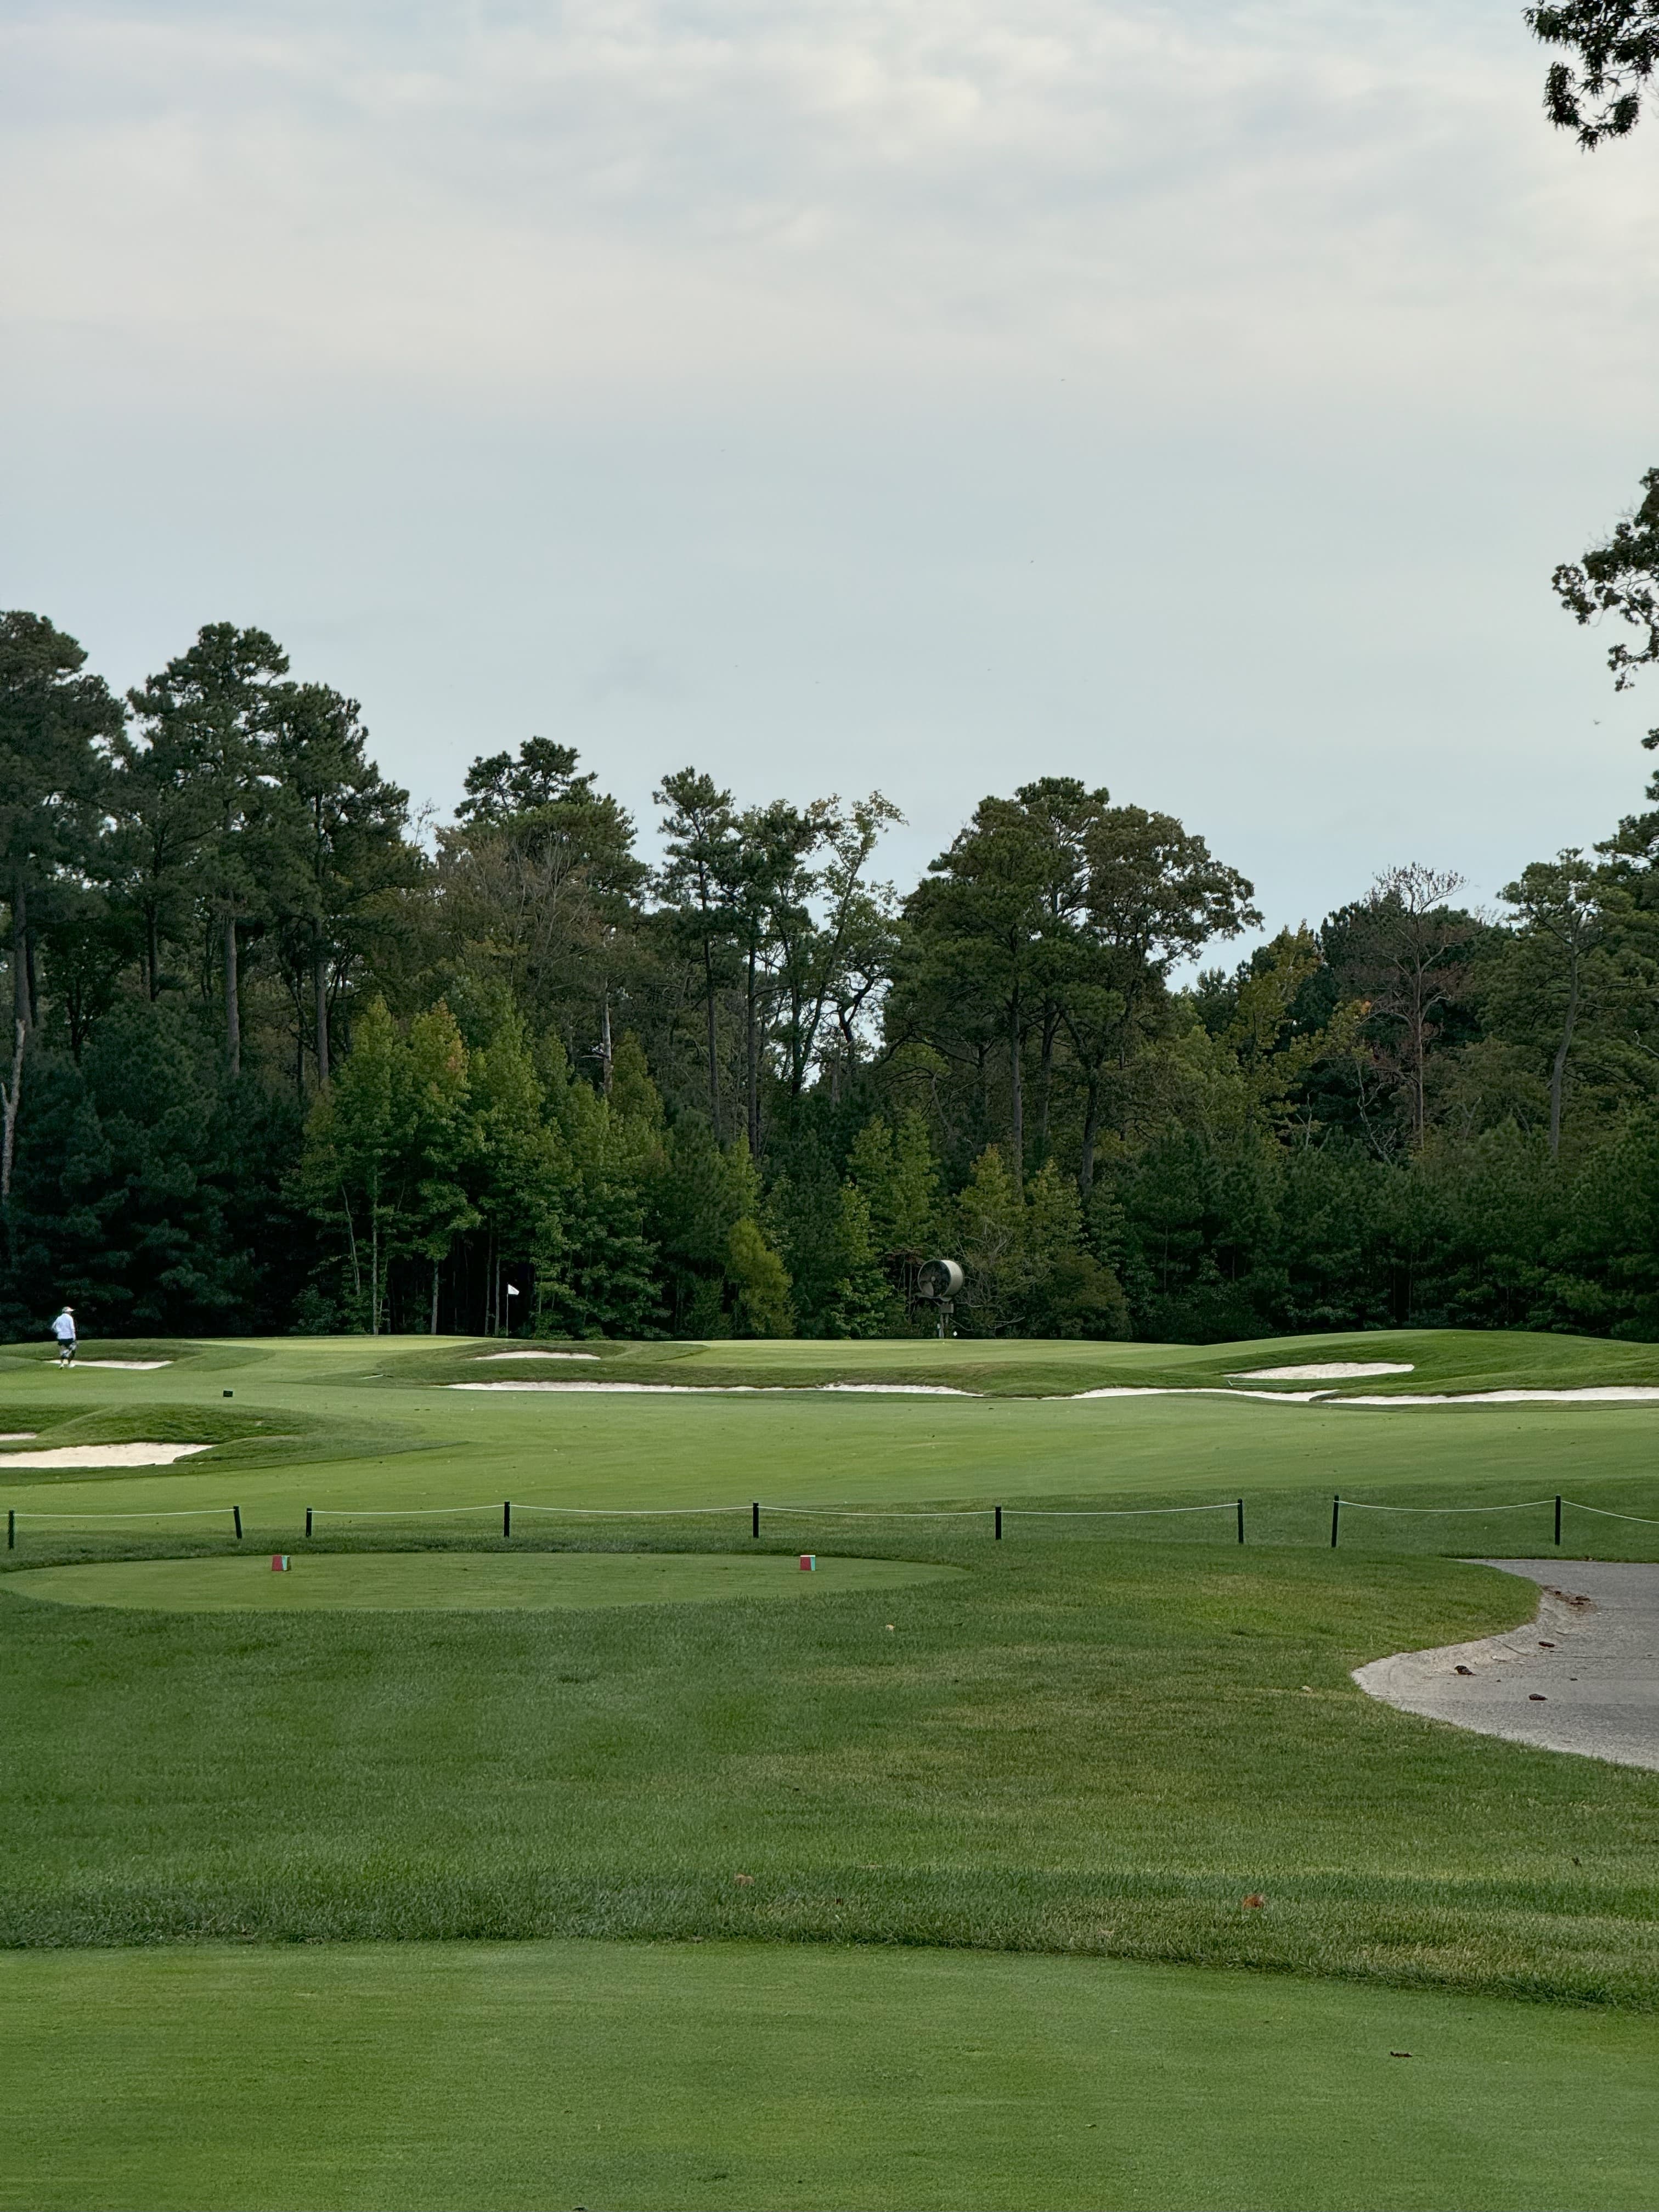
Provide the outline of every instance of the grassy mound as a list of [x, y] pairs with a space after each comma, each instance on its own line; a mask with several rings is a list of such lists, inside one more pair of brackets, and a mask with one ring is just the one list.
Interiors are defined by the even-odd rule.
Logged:
[[[370, 1379], [422, 1385], [538, 1381], [655, 1382], [706, 1388], [817, 1389], [830, 1382], [944, 1386], [995, 1396], [1065, 1396], [1099, 1388], [1330, 1389], [1339, 1396], [1466, 1392], [1499, 1389], [1572, 1389], [1630, 1383], [1659, 1387], [1659, 1346], [1515, 1332], [1376, 1331], [1191, 1346], [1025, 1340], [737, 1340], [705, 1344], [514, 1340], [449, 1340], [425, 1353], [408, 1339], [390, 1364], [382, 1354]], [[1245, 1382], [1248, 1370], [1275, 1365], [1346, 1361], [1401, 1363], [1411, 1373], [1320, 1383]], [[538, 1349], [552, 1353], [581, 1352], [593, 1358], [503, 1359], [502, 1352], [528, 1353]]]
[[194, 1613], [244, 1610], [279, 1614], [313, 1611], [535, 1610], [821, 1596], [833, 1593], [898, 1589], [958, 1574], [959, 1569], [903, 1560], [819, 1557], [812, 1571], [803, 1571], [795, 1559], [764, 1554], [549, 1553], [474, 1554], [447, 1550], [433, 1553], [313, 1553], [297, 1558], [288, 1572], [275, 1572], [263, 1558], [223, 1557], [137, 1560], [36, 1569], [11, 1578], [7, 1590], [26, 1598], [71, 1605]]

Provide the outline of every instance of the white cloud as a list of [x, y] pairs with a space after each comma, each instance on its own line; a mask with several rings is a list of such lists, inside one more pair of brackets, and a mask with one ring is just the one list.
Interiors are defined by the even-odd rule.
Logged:
[[465, 758], [541, 727], [575, 739], [641, 808], [662, 768], [696, 755], [743, 787], [884, 784], [911, 809], [920, 860], [983, 790], [1054, 767], [1188, 813], [1264, 882], [1274, 912], [1313, 912], [1408, 853], [1464, 863], [1489, 893], [1532, 853], [1596, 835], [1640, 785], [1635, 714], [1606, 698], [1595, 651], [1551, 606], [1548, 568], [1605, 522], [1655, 457], [1659, 124], [1588, 161], [1542, 121], [1541, 64], [1511, 3], [1103, 5], [1097, 0], [702, 0], [702, 4], [84, 4], [14, 5], [0, 30], [0, 382], [13, 422], [0, 603], [47, 605], [129, 681], [222, 613], [276, 629], [308, 666], [362, 695], [387, 763], [420, 790], [453, 796]]

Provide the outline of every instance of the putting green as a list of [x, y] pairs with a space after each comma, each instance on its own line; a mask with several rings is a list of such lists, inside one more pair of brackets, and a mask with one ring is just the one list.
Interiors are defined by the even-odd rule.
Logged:
[[876, 1590], [964, 1576], [960, 1568], [883, 1559], [819, 1557], [815, 1571], [803, 1572], [795, 1559], [770, 1556], [577, 1553], [469, 1555], [450, 1553], [297, 1555], [287, 1573], [272, 1571], [269, 1557], [132, 1561], [35, 1569], [7, 1577], [8, 1591], [58, 1603], [161, 1611], [482, 1610], [593, 1607], [761, 1598], [786, 1599], [811, 1594]]

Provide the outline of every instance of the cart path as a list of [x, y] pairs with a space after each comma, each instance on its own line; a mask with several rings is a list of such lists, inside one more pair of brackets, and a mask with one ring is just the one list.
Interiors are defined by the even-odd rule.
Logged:
[[1509, 1741], [1659, 1771], [1659, 1565], [1555, 1559], [1486, 1559], [1479, 1562], [1536, 1582], [1542, 1591], [1535, 1620], [1522, 1627], [1484, 1639], [1382, 1658], [1354, 1670], [1352, 1679], [1370, 1695], [1399, 1709]]

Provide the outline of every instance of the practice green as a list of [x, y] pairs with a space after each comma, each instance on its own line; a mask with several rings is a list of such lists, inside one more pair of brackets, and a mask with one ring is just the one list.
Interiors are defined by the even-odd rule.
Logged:
[[471, 1556], [440, 1552], [300, 1556], [287, 1573], [272, 1571], [268, 1559], [217, 1558], [132, 1561], [40, 1569], [9, 1577], [4, 1587], [11, 1593], [69, 1604], [176, 1612], [347, 1610], [514, 1610], [684, 1603], [884, 1589], [922, 1582], [967, 1579], [962, 1569], [900, 1560], [819, 1557], [815, 1571], [802, 1571], [796, 1559], [772, 1555], [558, 1553]]

